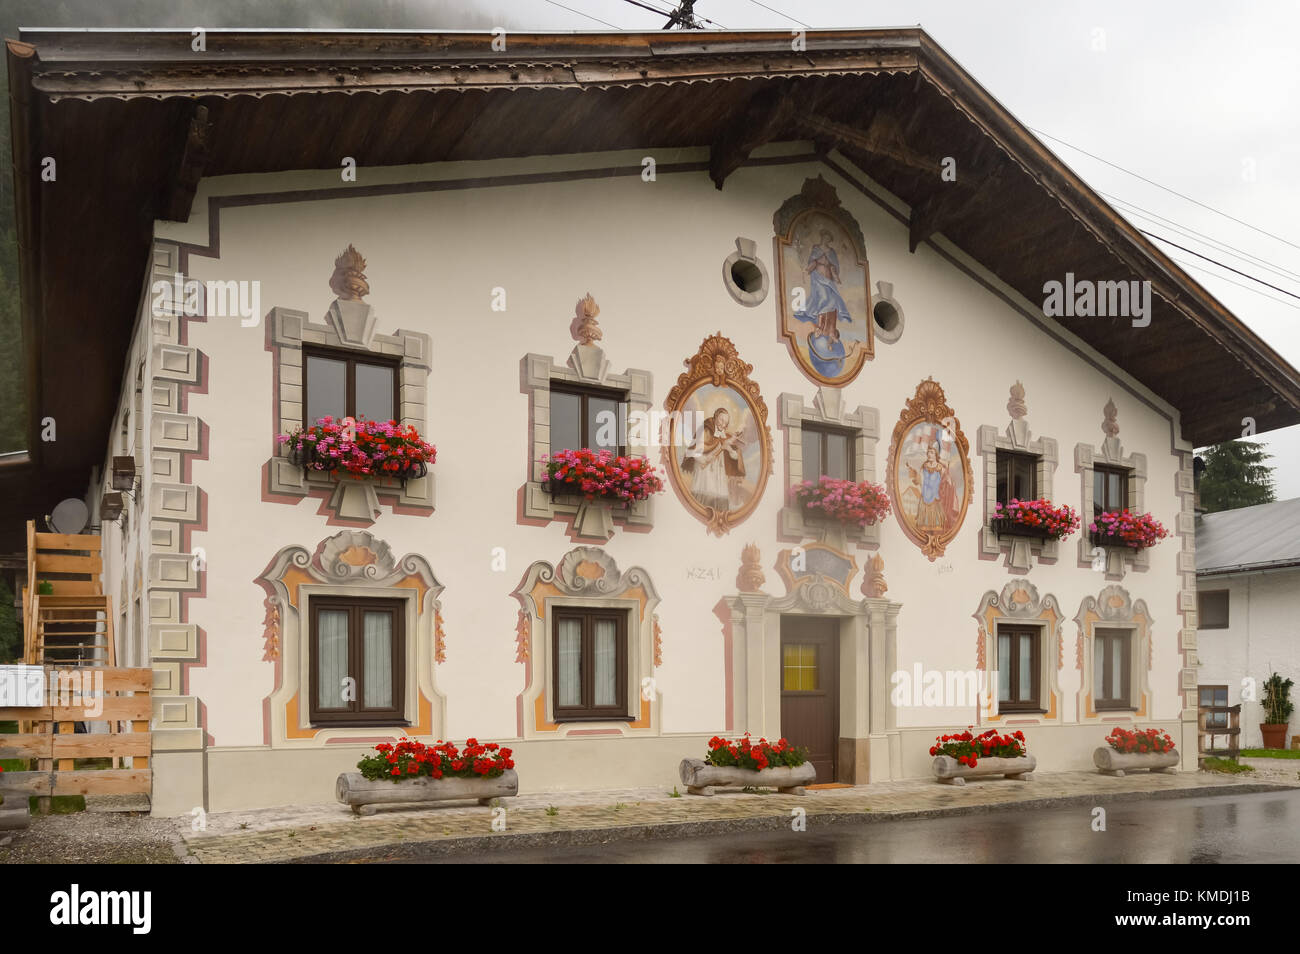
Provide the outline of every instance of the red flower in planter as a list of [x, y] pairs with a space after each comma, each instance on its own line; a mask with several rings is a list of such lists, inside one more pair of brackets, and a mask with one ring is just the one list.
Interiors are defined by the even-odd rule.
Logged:
[[806, 480], [792, 488], [791, 494], [794, 502], [822, 515], [863, 528], [875, 524], [888, 514], [890, 506], [888, 495], [884, 488], [869, 481], [858, 482], [822, 476], [816, 482]]

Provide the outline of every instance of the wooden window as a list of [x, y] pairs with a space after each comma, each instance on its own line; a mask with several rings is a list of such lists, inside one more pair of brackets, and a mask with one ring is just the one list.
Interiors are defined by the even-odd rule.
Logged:
[[305, 346], [303, 353], [303, 426], [311, 426], [323, 417], [352, 417], [384, 422], [398, 419], [400, 375], [400, 360], [379, 355]]
[[552, 674], [556, 722], [592, 720], [627, 719], [627, 674], [628, 670], [627, 613], [622, 611], [563, 607], [554, 610], [552, 655], [553, 663]]
[[628, 397], [625, 392], [593, 388], [552, 381], [550, 392], [550, 447], [552, 452], [581, 449], [608, 450], [620, 456], [626, 454], [626, 441]]
[[822, 476], [845, 480], [856, 480], [856, 436], [854, 432], [803, 423], [802, 428], [803, 478], [815, 482]]
[[1103, 467], [1095, 467], [1094, 472], [1093, 511], [1094, 517], [1104, 512], [1116, 513], [1128, 509], [1128, 471], [1122, 469]]
[[1217, 590], [1215, 591], [1203, 591], [1198, 593], [1198, 629], [1223, 629], [1229, 627], [1229, 590]]
[[1098, 629], [1094, 631], [1094, 657], [1093, 688], [1095, 709], [1132, 709], [1130, 686], [1131, 664], [1130, 642], [1131, 634], [1128, 630]]
[[1209, 730], [1219, 729], [1224, 731], [1230, 727], [1229, 721], [1230, 709], [1228, 701], [1228, 686], [1198, 686], [1198, 706], [1201, 711], [1202, 721], [1202, 728]]
[[1029, 501], [1038, 499], [1037, 480], [1037, 457], [1030, 455], [998, 450], [996, 454], [997, 489], [997, 502], [1006, 505], [1013, 499]]
[[313, 723], [336, 725], [404, 725], [405, 604], [404, 600], [330, 597], [312, 597], [309, 601], [310, 627], [310, 718]]
[[997, 652], [999, 687], [998, 694], [998, 708], [1000, 712], [1025, 711], [1042, 711], [1040, 691], [1040, 659], [1041, 629], [1030, 626], [999, 626], [997, 630]]

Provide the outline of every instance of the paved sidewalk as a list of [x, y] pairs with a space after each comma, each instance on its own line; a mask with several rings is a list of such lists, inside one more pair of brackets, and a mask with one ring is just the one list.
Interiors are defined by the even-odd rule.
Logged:
[[1173, 775], [1134, 773], [1118, 779], [1092, 772], [1038, 773], [1027, 783], [996, 778], [969, 782], [965, 787], [944, 786], [930, 779], [883, 782], [861, 787], [810, 791], [806, 796], [741, 793], [675, 797], [660, 789], [526, 795], [504, 800], [506, 832], [492, 831], [493, 808], [479, 806], [381, 809], [375, 816], [355, 818], [347, 807], [337, 803], [266, 810], [208, 814], [206, 831], [192, 832], [190, 817], [175, 818], [183, 860], [201, 863], [257, 863], [303, 861], [369, 861], [493, 849], [508, 843], [511, 847], [602, 843], [613, 838], [679, 837], [696, 834], [777, 829], [790, 824], [792, 808], [804, 808], [810, 825], [856, 823], [1033, 807], [1053, 807], [1144, 799], [1239, 794], [1300, 788], [1297, 777], [1260, 780], [1200, 771]]

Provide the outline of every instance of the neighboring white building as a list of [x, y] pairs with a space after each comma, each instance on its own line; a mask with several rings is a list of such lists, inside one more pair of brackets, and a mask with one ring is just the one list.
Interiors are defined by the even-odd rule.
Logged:
[[[1291, 698], [1300, 713], [1300, 497], [1288, 500], [1202, 515], [1197, 518], [1196, 541], [1198, 597], [1198, 642], [1200, 706], [1221, 707], [1224, 692], [1229, 706], [1240, 705], [1241, 749], [1262, 746], [1260, 697], [1264, 681], [1275, 671], [1297, 682]], [[1300, 735], [1300, 715], [1293, 714], [1287, 736]]]
[[[1264, 431], [1300, 421], [1300, 375], [1088, 188], [920, 30], [812, 31], [794, 56], [788, 31], [729, 34], [723, 44], [686, 34], [513, 35], [499, 53], [490, 34], [221, 33], [193, 54], [188, 32], [33, 32], [9, 52], [17, 102], [15, 144], [61, 157], [59, 187], [27, 181], [18, 198], [23, 255], [41, 295], [27, 296], [42, 369], [32, 410], [59, 407], [59, 436], [30, 470], [48, 497], [73, 478], [98, 506], [116, 457], [132, 457], [140, 485], [118, 521], [103, 520], [104, 590], [118, 603], [119, 660], [154, 671], [153, 807], [160, 814], [328, 800], [334, 779], [379, 739], [480, 737], [512, 745], [525, 791], [674, 784], [680, 758], [703, 755], [711, 735], [786, 736], [813, 749], [822, 779], [860, 784], [929, 774], [934, 736], [974, 725], [1024, 731], [1043, 771], [1085, 769], [1112, 725], [1164, 728], [1194, 767], [1196, 716], [1193, 448], [1235, 434], [1246, 403]], [[624, 445], [663, 469], [667, 491], [630, 508], [548, 495], [541, 455], [601, 440], [590, 432], [602, 401], [634, 413], [690, 411], [714, 423], [704, 439], [631, 428]], [[320, 416], [365, 413], [413, 424], [439, 451], [431, 472], [400, 483], [306, 476], [276, 439]], [[885, 484], [895, 512], [864, 531], [818, 522], [790, 503], [791, 486], [822, 474]], [[1059, 543], [994, 530], [994, 504], [1008, 496], [1046, 498], [1082, 513], [1085, 528]], [[1171, 534], [1145, 551], [1095, 543], [1086, 529], [1095, 512], [1149, 511]], [[1127, 280], [1150, 282], [1147, 313], [1096, 317], [1101, 302], [1141, 307]], [[354, 666], [366, 682], [344, 706], [328, 688]], [[1043, 297], [1053, 281], [1078, 307], [1048, 318]], [[999, 705], [975, 698], [980, 677], [996, 688]], [[736, 450], [729, 463], [712, 461], [716, 440]], [[89, 189], [112, 211], [87, 217]], [[1208, 378], [1234, 403], [1206, 399]]]

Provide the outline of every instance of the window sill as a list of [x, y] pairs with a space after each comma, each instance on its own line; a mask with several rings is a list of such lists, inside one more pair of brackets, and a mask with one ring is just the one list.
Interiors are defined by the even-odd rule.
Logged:
[[413, 724], [409, 721], [389, 721], [377, 722], [355, 721], [348, 721], [310, 722], [309, 724], [312, 729], [320, 730], [338, 728], [396, 729], [408, 728]]
[[555, 720], [556, 725], [605, 722], [632, 722], [637, 720], [638, 716], [634, 716], [623, 713], [617, 714], [582, 716], [557, 716]]
[[1044, 708], [1020, 709], [1021, 708], [1012, 709], [1008, 709], [999, 704], [998, 711], [998, 715], [1046, 715], [1048, 710]]
[[1108, 712], [1121, 712], [1136, 713], [1139, 708], [1135, 706], [1121, 705], [1116, 706], [1106, 705], [1094, 704], [1095, 711], [1099, 713]]

